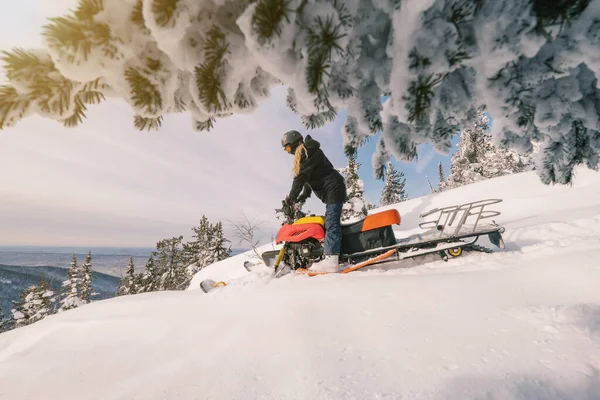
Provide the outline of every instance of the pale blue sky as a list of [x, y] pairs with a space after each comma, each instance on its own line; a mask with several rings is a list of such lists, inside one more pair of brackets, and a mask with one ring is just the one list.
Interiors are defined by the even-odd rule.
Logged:
[[[285, 106], [285, 90], [279, 88], [254, 114], [237, 115], [218, 122], [214, 132], [194, 132], [187, 115], [167, 116], [160, 132], [139, 132], [132, 127], [132, 113], [122, 101], [113, 100], [89, 109], [87, 120], [79, 128], [67, 129], [57, 122], [37, 117], [31, 117], [0, 133], [0, 244], [111, 246], [153, 246], [160, 239], [176, 235], [189, 236], [190, 230], [204, 213], [213, 221], [237, 220], [243, 213], [263, 223], [263, 241], [275, 234], [280, 222], [275, 219], [274, 210], [289, 191], [291, 180], [291, 157], [280, 149], [280, 137], [286, 130], [295, 129], [310, 134], [322, 143], [324, 150], [337, 168], [346, 164], [343, 153], [341, 132], [346, 112], [341, 112], [337, 120], [317, 130], [308, 131], [302, 127], [299, 117]], [[0, 16], [0, 49], [40, 46], [40, 27], [47, 17], [59, 15], [75, 4], [75, 0], [59, 0], [41, 3], [36, 0], [13, 2]], [[416, 163], [392, 162], [406, 174], [409, 197], [418, 197], [430, 192], [424, 175], [429, 176], [433, 185], [437, 185], [437, 164], [441, 160], [447, 172], [451, 160], [434, 152], [428, 144], [419, 149], [420, 161]], [[383, 182], [373, 179], [371, 160], [377, 137], [359, 150], [360, 174], [365, 183], [366, 198], [378, 204]], [[324, 212], [324, 206], [314, 198], [307, 203], [312, 212]]]

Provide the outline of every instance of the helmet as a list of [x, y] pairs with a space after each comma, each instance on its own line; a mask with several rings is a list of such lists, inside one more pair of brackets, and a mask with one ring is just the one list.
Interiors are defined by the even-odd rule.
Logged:
[[281, 140], [282, 147], [289, 153], [293, 152], [292, 151], [303, 139], [302, 135], [297, 131], [296, 130], [293, 130], [286, 132], [283, 136]]

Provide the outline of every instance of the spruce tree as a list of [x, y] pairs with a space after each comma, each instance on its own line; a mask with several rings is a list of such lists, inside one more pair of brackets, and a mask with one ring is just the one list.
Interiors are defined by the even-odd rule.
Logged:
[[443, 167], [441, 161], [438, 164], [438, 192], [441, 191], [442, 191], [442, 186], [446, 179], [444, 174]]
[[524, 168], [518, 163], [519, 155], [502, 146], [495, 146], [489, 133], [489, 119], [481, 108], [471, 127], [462, 131], [457, 151], [453, 155], [450, 174], [440, 186], [440, 190], [455, 188], [478, 181], [495, 177], [521, 172]]
[[192, 228], [193, 233], [192, 240], [184, 244], [183, 247], [185, 263], [189, 265], [190, 270], [197, 271], [207, 265], [212, 259], [213, 236], [211, 225], [207, 217], [204, 214], [201, 218], [198, 226]]
[[62, 16], [51, 18], [42, 30], [44, 49], [13, 49], [2, 53], [7, 84], [0, 86], [0, 129], [11, 126], [21, 119], [37, 114], [71, 127], [83, 123], [88, 108], [111, 97], [123, 99], [132, 109], [134, 127], [140, 130], [160, 129], [165, 114], [187, 113], [195, 130], [211, 130], [222, 117], [254, 111], [276, 86], [288, 86], [287, 104], [310, 130], [335, 120], [340, 110], [348, 110], [342, 133], [347, 154], [381, 133], [373, 162], [376, 177], [382, 178], [385, 164], [392, 155], [402, 162], [416, 159], [418, 146], [429, 141], [443, 155], [450, 149], [452, 137], [469, 126], [480, 104], [486, 104], [499, 127], [493, 131], [494, 141], [526, 155], [538, 144], [542, 149], [536, 157], [536, 171], [544, 183], [570, 183], [575, 165], [597, 168], [600, 151], [600, 131], [598, 127], [599, 70], [594, 50], [598, 48], [600, 10], [592, 0], [553, 1], [533, 0], [433, 0], [429, 1], [373, 0], [350, 1], [232, 0], [214, 1], [144, 0], [79, 0], [75, 9]]
[[179, 290], [184, 289], [189, 281], [186, 269], [184, 254], [181, 244], [183, 236], [160, 240], [156, 245], [156, 249], [153, 253], [154, 260], [157, 268], [161, 275], [160, 290]]
[[341, 172], [344, 177], [347, 190], [347, 199], [343, 206], [341, 220], [343, 222], [350, 222], [358, 220], [365, 217], [368, 213], [367, 202], [365, 198], [364, 199], [363, 182], [357, 174], [361, 164], [356, 161], [356, 155], [351, 153], [348, 157], [348, 163], [346, 167], [341, 170]]
[[406, 201], [408, 197], [405, 191], [406, 180], [402, 171], [397, 171], [391, 162], [388, 162], [387, 167], [387, 171], [385, 183], [382, 191], [380, 203], [384, 206], [401, 202]]
[[212, 248], [213, 258], [211, 263], [217, 262], [225, 259], [231, 256], [231, 246], [226, 244], [232, 242], [226, 238], [225, 238], [223, 230], [222, 222], [218, 221], [212, 229], [213, 233], [213, 244]]
[[13, 301], [14, 309], [12, 309], [12, 323], [14, 327], [19, 327], [28, 325], [38, 321], [50, 314], [51, 308], [51, 304], [55, 301], [54, 294], [49, 288], [48, 290], [43, 279], [39, 285], [33, 285], [27, 288], [20, 296], [21, 301]]
[[80, 297], [83, 303], [86, 304], [90, 302], [90, 298], [98, 293], [94, 292], [92, 285], [92, 277], [91, 250], [86, 257], [85, 261], [82, 267], [81, 274], [81, 284]]
[[145, 272], [139, 276], [138, 280], [140, 282], [137, 288], [136, 293], [150, 292], [160, 290], [161, 286], [161, 276], [160, 272], [155, 265], [153, 256], [150, 256], [145, 266]]
[[78, 307], [84, 303], [81, 297], [81, 278], [76, 256], [73, 253], [72, 259], [67, 278], [62, 284], [63, 289], [60, 304], [59, 312], [66, 311], [70, 309]]
[[135, 268], [132, 256], [131, 255], [124, 275], [118, 287], [116, 295], [119, 296], [133, 294], [137, 293], [138, 289], [136, 284], [137, 280], [135, 273]]

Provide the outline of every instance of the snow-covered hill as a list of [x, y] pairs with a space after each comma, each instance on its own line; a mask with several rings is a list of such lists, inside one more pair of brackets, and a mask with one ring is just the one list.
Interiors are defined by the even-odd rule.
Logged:
[[[351, 274], [312, 277], [290, 275], [269, 282], [262, 273], [248, 274], [242, 266], [249, 254], [241, 254], [199, 271], [188, 291], [149, 293], [100, 301], [0, 335], [0, 398], [13, 399], [475, 399], [600, 399], [600, 222], [600, 173], [581, 169], [573, 187], [544, 187], [533, 172], [497, 178], [428, 197], [411, 200], [398, 206], [403, 219], [396, 235], [414, 234], [420, 213], [431, 208], [485, 198], [503, 198], [496, 221], [506, 227], [506, 249], [490, 254], [472, 253], [445, 263], [434, 258], [422, 266], [402, 262]], [[226, 280], [232, 285], [206, 294], [196, 288], [203, 277]]]

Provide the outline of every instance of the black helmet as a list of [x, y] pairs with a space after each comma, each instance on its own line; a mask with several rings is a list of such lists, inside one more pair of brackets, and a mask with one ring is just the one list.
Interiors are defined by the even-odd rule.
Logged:
[[287, 131], [283, 136], [281, 140], [282, 147], [287, 151], [291, 153], [303, 139], [302, 135], [296, 130]]

